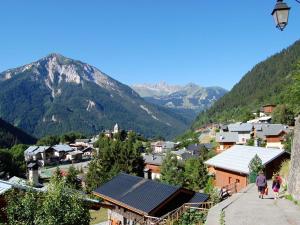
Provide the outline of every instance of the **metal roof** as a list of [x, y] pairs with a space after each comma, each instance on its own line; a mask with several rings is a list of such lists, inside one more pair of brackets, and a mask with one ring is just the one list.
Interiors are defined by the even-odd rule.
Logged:
[[253, 127], [252, 124], [248, 123], [236, 123], [234, 124], [229, 124], [228, 126], [228, 130], [231, 132], [251, 132]]
[[154, 209], [162, 203], [181, 188], [177, 186], [173, 186], [161, 183], [147, 179], [122, 173], [121, 173], [115, 177], [111, 180], [95, 190], [94, 192], [102, 196], [107, 197], [115, 201], [119, 202], [128, 207], [136, 210], [141, 213], [148, 214]]
[[190, 203], [195, 203], [204, 202], [208, 200], [209, 196], [207, 194], [199, 193], [195, 193], [195, 195], [193, 197], [189, 202]]
[[143, 155], [144, 162], [147, 164], [160, 165], [162, 165], [163, 161], [165, 157], [166, 156], [155, 154], [147, 154]]
[[45, 152], [45, 150], [49, 149], [51, 147], [49, 146], [31, 146], [27, 148], [24, 153], [26, 155], [36, 155], [34, 154]]
[[67, 152], [73, 151], [75, 149], [72, 149], [69, 145], [61, 144], [57, 144], [59, 145], [54, 145], [52, 148], [57, 151], [60, 152], [62, 151]]
[[222, 143], [228, 142], [232, 143], [233, 142], [238, 142], [238, 133], [234, 132], [224, 132], [220, 133], [217, 133], [216, 136], [216, 142], [224, 142]]
[[287, 131], [288, 127], [286, 125], [278, 124], [265, 124], [267, 125], [263, 125], [262, 130], [263, 128], [263, 133], [265, 136], [272, 135], [279, 135], [281, 132], [286, 131]]
[[283, 154], [285, 151], [281, 149], [270, 148], [256, 147], [250, 146], [234, 145], [234, 146], [210, 159], [205, 162], [205, 164], [212, 166], [246, 174], [249, 174], [249, 170], [248, 166], [250, 162], [256, 154], [259, 156], [262, 161], [263, 165], [269, 164], [269, 162]]
[[4, 193], [12, 188], [12, 187], [13, 186], [8, 183], [4, 181], [0, 180], [0, 195]]

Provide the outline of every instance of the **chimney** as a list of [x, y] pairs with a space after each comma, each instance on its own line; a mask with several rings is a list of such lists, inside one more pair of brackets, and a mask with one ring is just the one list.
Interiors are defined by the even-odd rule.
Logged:
[[29, 182], [32, 186], [36, 186], [35, 187], [39, 185], [39, 179], [38, 168], [38, 164], [34, 162], [32, 162], [27, 165], [28, 171], [28, 178]]
[[149, 169], [147, 168], [145, 168], [144, 171], [144, 178], [147, 179], [151, 179], [150, 173], [151, 173]]

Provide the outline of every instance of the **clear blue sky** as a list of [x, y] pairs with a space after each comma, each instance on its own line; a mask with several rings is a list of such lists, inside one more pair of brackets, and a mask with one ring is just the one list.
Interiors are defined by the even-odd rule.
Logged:
[[285, 0], [292, 7], [289, 24], [285, 31], [281, 32], [276, 29], [272, 18], [270, 14], [275, 4], [275, 0], [242, 0], [220, 1], [182, 0], [35, 0], [10, 0], [0, 2], [0, 71], [19, 66], [36, 60], [52, 52], [58, 52], [68, 57], [81, 60], [95, 66], [112, 77], [126, 84], [165, 81], [174, 84], [184, 84], [190, 82], [194, 82], [204, 86], [213, 86], [217, 85], [230, 89], [248, 71], [258, 62], [288, 46], [300, 38], [300, 5], [293, 0]]

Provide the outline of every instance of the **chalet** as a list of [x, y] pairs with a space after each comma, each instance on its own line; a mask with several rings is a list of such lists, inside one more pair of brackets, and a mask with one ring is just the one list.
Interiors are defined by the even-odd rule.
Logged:
[[265, 126], [263, 129], [263, 134], [265, 135], [266, 139], [266, 147], [273, 148], [278, 148], [282, 149], [284, 148], [284, 144], [283, 143], [285, 139], [285, 135], [287, 134], [287, 126], [285, 126], [281, 124], [271, 124], [273, 125]]
[[79, 150], [74, 150], [76, 151], [71, 151], [66, 154], [66, 160], [69, 160], [73, 162], [80, 162], [82, 159], [83, 152]]
[[59, 145], [55, 145], [52, 147], [54, 151], [54, 155], [60, 158], [64, 158], [64, 156], [68, 154], [70, 152], [74, 151], [74, 149], [68, 145], [64, 144], [57, 144]]
[[55, 161], [57, 157], [56, 157], [54, 153], [54, 149], [49, 146], [29, 146], [24, 152], [25, 161], [28, 162], [32, 161], [36, 161], [42, 166], [48, 165]]
[[272, 113], [276, 107], [276, 105], [274, 104], [268, 104], [263, 106], [262, 105], [262, 110], [261, 110], [265, 115], [269, 115], [272, 114]]
[[228, 130], [229, 132], [233, 132], [238, 134], [238, 139], [237, 144], [246, 144], [247, 140], [251, 139], [251, 135], [252, 135], [253, 128], [252, 124], [246, 123], [236, 123], [234, 124], [229, 124], [228, 126]]
[[208, 200], [208, 195], [191, 191], [177, 186], [173, 186], [135, 176], [134, 176], [121, 173], [108, 182], [96, 189], [93, 194], [101, 198], [110, 208], [108, 211], [108, 216], [109, 224], [113, 225], [126, 224], [132, 225], [135, 224], [158, 224], [152, 221], [159, 221], [159, 218], [189, 202], [196, 203], [204, 202]]
[[256, 139], [260, 139], [266, 142], [266, 147], [271, 148], [278, 148], [282, 149], [284, 148], [284, 144], [283, 143], [285, 139], [285, 135], [289, 132], [289, 130], [288, 126], [280, 124], [255, 124], [254, 127], [254, 136]]
[[218, 143], [217, 152], [221, 152], [231, 147], [237, 143], [238, 141], [238, 134], [234, 132], [224, 132], [220, 133], [217, 133], [216, 136], [216, 142]]
[[209, 173], [214, 176], [214, 182], [215, 186], [219, 188], [235, 183], [237, 184], [238, 189], [245, 188], [248, 184], [248, 177], [250, 172], [248, 167], [250, 162], [256, 154], [260, 157], [265, 168], [265, 172], [267, 179], [271, 179], [274, 172], [278, 171], [279, 168], [283, 160], [289, 158], [289, 154], [282, 150], [283, 149], [266, 148], [249, 146], [235, 145], [234, 146], [210, 159], [205, 162], [208, 167]]
[[191, 144], [185, 148], [176, 151], [172, 151], [170, 152], [177, 156], [177, 159], [181, 161], [184, 161], [190, 158], [197, 158], [201, 155], [201, 151], [205, 148], [208, 152], [209, 151], [212, 149], [212, 145], [210, 143], [204, 144], [199, 144], [195, 143], [197, 144]]
[[94, 148], [90, 147], [87, 147], [81, 150], [83, 153], [83, 157], [90, 158], [93, 156], [94, 152]]
[[152, 142], [151, 144], [151, 148], [154, 153], [161, 153], [166, 152], [172, 150], [176, 147], [176, 143], [168, 141], [158, 141], [156, 142]]
[[160, 173], [160, 169], [164, 159], [164, 157], [163, 155], [153, 154], [145, 154], [143, 155], [144, 163], [144, 176], [145, 178], [154, 180], [156, 179], [160, 179], [161, 174]]
[[[189, 151], [185, 148], [175, 151], [171, 151], [172, 154], [176, 155], [177, 159], [181, 161], [184, 161], [188, 159], [193, 157], [197, 157], [196, 153], [194, 156], [190, 151]], [[199, 157], [199, 152], [197, 152], [197, 153]]]

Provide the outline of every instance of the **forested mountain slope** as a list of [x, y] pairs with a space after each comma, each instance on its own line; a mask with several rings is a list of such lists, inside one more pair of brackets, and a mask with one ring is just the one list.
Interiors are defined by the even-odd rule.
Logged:
[[21, 144], [19, 143], [28, 144], [35, 144], [37, 140], [33, 137], [29, 135], [23, 131], [13, 126], [0, 118], [0, 148], [9, 148], [16, 144]]
[[264, 61], [258, 64], [250, 71], [233, 87], [231, 91], [226, 94], [221, 98], [209, 109], [199, 114], [193, 125], [193, 129], [208, 123], [215, 122], [225, 122], [242, 121], [248, 119], [252, 111], [258, 110], [262, 105], [271, 103], [274, 104], [286, 104], [294, 113], [298, 113], [297, 105], [294, 100], [298, 98], [297, 91], [299, 67], [297, 67], [300, 61], [300, 41], [296, 41], [293, 45], [270, 57]]

